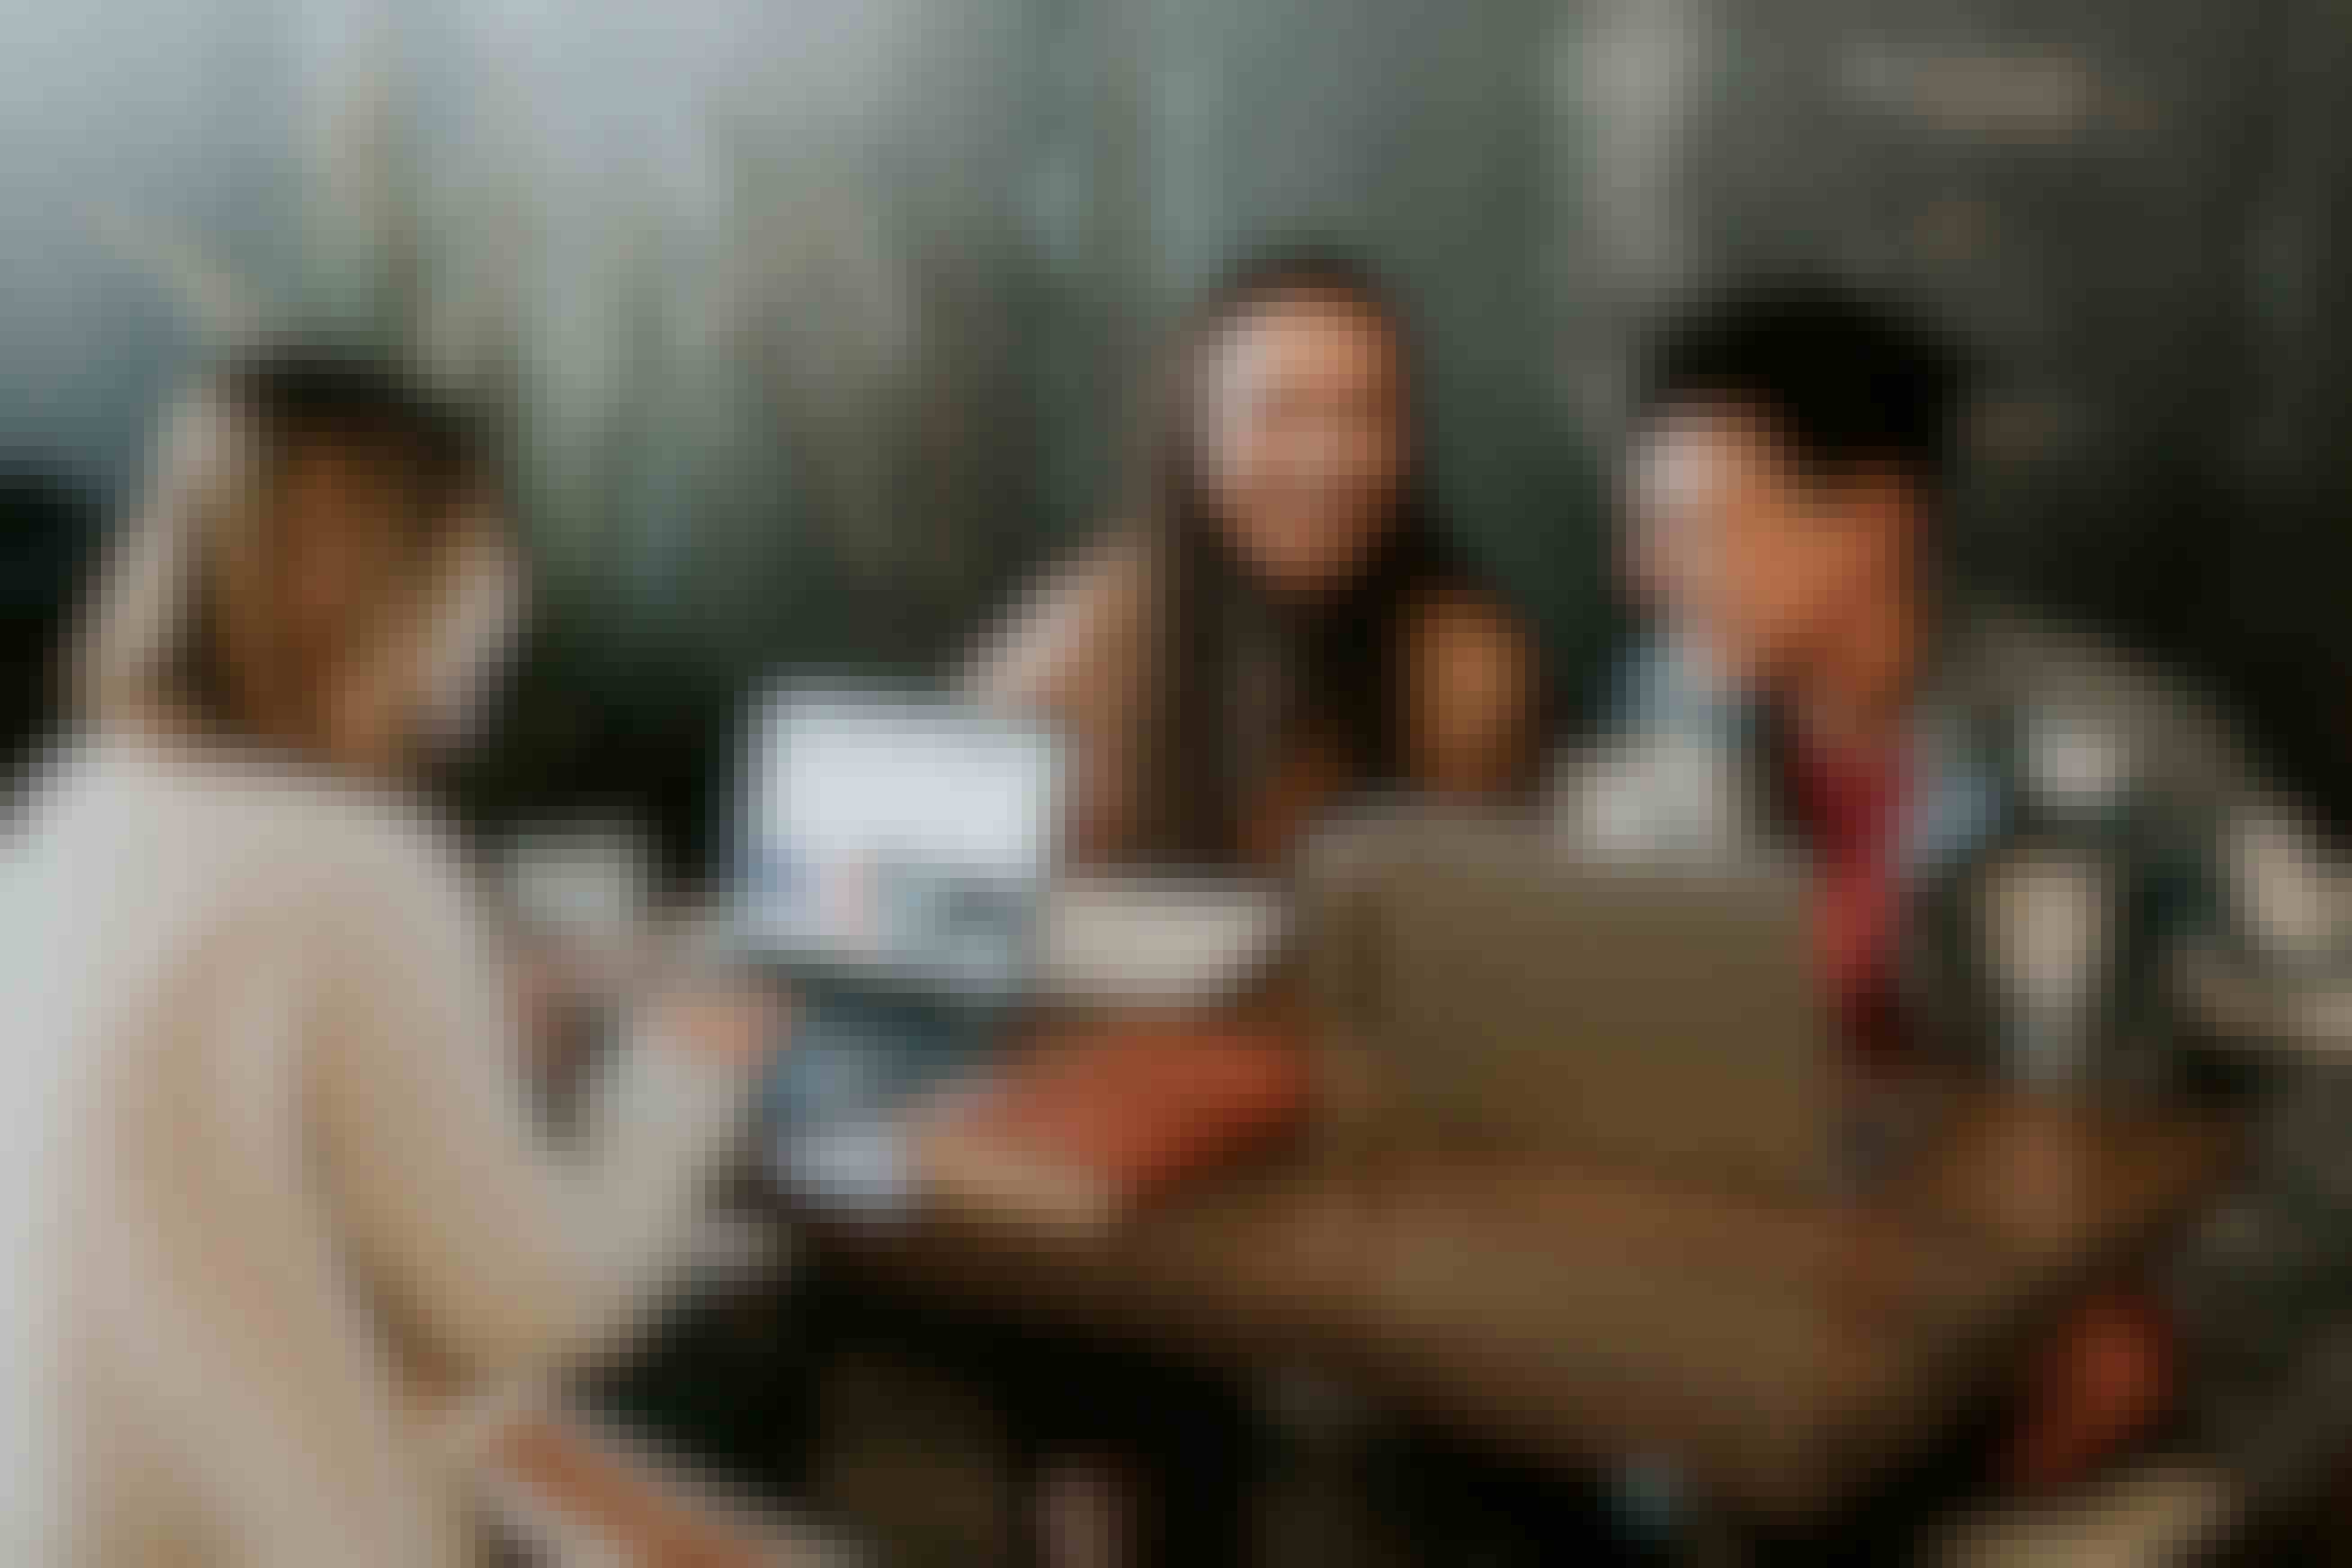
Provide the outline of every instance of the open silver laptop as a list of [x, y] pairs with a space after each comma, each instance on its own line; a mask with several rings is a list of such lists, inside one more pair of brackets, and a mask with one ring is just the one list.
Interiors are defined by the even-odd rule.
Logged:
[[1365, 1052], [1384, 1108], [1381, 1112], [1487, 1142], [1536, 1145], [1766, 1184], [1815, 1187], [1832, 1175], [1841, 1133], [1827, 1026], [1817, 990], [1803, 885], [1789, 869], [1741, 871], [1595, 861], [1542, 826], [1392, 819], [1352, 826], [1325, 840], [1311, 863], [1307, 906], [1308, 971], [1330, 1050]]
[[864, 689], [791, 684], [766, 693], [752, 711], [739, 805], [732, 936], [738, 951], [788, 975], [797, 998], [793, 1047], [779, 1058], [765, 1094], [774, 1174], [802, 1196], [840, 1205], [898, 1207], [908, 1199], [908, 1176], [895, 1124], [900, 1106], [987, 1058], [1008, 1018], [1034, 994], [1042, 915], [1055, 868], [1066, 750], [1052, 732], [950, 700]]
[[740, 803], [736, 923], [740, 942], [802, 973], [849, 984], [972, 1002], [1017, 998], [1032, 982], [1042, 908], [1055, 868], [1065, 763], [1062, 743], [1048, 731], [943, 700], [849, 688], [793, 685], [774, 689], [755, 709]]

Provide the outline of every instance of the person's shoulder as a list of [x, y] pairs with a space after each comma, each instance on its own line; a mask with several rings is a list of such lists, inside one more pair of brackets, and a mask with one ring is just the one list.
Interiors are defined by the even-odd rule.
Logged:
[[2005, 710], [2022, 721], [2097, 737], [2128, 752], [2128, 763], [2146, 779], [2188, 789], [2224, 787], [2244, 782], [2253, 768], [2243, 738], [2214, 692], [2187, 671], [2096, 628], [2015, 605], [1994, 603], [1969, 606], [1958, 635], [1958, 693], [1965, 700]]
[[80, 898], [91, 910], [130, 912], [129, 899], [155, 906], [157, 918], [191, 931], [249, 931], [274, 941], [338, 930], [380, 912], [394, 922], [443, 907], [440, 890], [457, 883], [456, 851], [445, 833], [400, 793], [341, 781], [252, 752], [111, 735], [85, 739], [60, 765], [30, 826], [26, 847], [83, 884]]
[[1121, 528], [1053, 565], [1021, 593], [992, 627], [965, 668], [962, 685], [982, 699], [1030, 706], [1062, 707], [1081, 700], [1088, 689], [1141, 666], [1150, 592], [1150, 549], [1138, 531]]
[[174, 795], [184, 830], [217, 858], [219, 874], [246, 880], [282, 908], [329, 916], [365, 903], [436, 898], [438, 890], [461, 879], [462, 855], [447, 825], [426, 809], [418, 796], [394, 784], [356, 781], [263, 756], [231, 752], [191, 756], [160, 764], [155, 788]]
[[1523, 701], [1531, 697], [1537, 661], [1536, 639], [1524, 621], [1504, 603], [1475, 587], [1449, 584], [1422, 591], [1411, 600], [1407, 620], [1410, 657], [1417, 679], [1433, 680], [1459, 692], [1465, 700]]
[[1444, 587], [1418, 595], [1408, 610], [1407, 689], [1403, 692], [1410, 770], [1420, 785], [1456, 795], [1491, 795], [1521, 789], [1537, 769], [1543, 706], [1540, 674], [1534, 638], [1523, 623], [1499, 602], [1473, 589]]
[[306, 857], [304, 870], [285, 888], [281, 912], [304, 925], [303, 940], [346, 985], [357, 985], [373, 1006], [394, 1005], [384, 997], [404, 986], [431, 986], [468, 962], [467, 953], [488, 939], [478, 886], [457, 828], [418, 797], [395, 790], [322, 780], [304, 794], [302, 828], [285, 843]]
[[2017, 701], [2071, 702], [2097, 707], [2116, 719], [2155, 723], [2201, 714], [2212, 709], [2211, 698], [2182, 671], [2098, 628], [2007, 602], [1972, 604], [1960, 615], [1957, 642], [1964, 656], [1963, 679], [1981, 694]]
[[344, 865], [362, 869], [394, 869], [417, 880], [438, 886], [462, 879], [465, 856], [454, 826], [414, 797], [393, 791], [364, 790], [348, 793], [340, 798], [320, 802], [323, 833], [332, 836], [341, 847]]

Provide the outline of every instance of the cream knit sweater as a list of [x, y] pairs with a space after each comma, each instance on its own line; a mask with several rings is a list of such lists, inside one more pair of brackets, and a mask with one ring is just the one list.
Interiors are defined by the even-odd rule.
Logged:
[[420, 1364], [483, 1381], [530, 1374], [606, 1344], [651, 1300], [688, 1237], [696, 1194], [723, 1152], [741, 1099], [740, 1077], [667, 1048], [633, 1044], [607, 1076], [583, 1149], [557, 1152], [535, 1130], [500, 975], [450, 847], [388, 795], [278, 773], [257, 762], [114, 736], [72, 748], [26, 805], [0, 886], [0, 1563], [142, 1568], [204, 1564], [289, 1568], [445, 1568], [466, 1558], [457, 1483], [407, 1394]]

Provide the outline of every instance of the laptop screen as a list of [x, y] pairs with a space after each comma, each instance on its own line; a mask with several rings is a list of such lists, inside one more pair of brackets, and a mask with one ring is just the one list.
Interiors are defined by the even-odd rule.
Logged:
[[1055, 857], [1064, 748], [1051, 732], [948, 701], [829, 689], [783, 688], [762, 700], [751, 727], [740, 828], [742, 921], [747, 941], [773, 958], [829, 973], [987, 995], [1009, 994], [1026, 985], [1038, 920]]

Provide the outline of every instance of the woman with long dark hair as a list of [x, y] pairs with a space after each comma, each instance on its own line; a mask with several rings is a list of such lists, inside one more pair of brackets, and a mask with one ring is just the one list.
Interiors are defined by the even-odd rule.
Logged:
[[[1391, 789], [1503, 799], [1530, 784], [1539, 739], [1534, 643], [1517, 618], [1474, 578], [1436, 518], [1423, 456], [1410, 335], [1393, 295], [1361, 261], [1327, 250], [1286, 249], [1242, 260], [1202, 299], [1172, 343], [1125, 519], [1020, 605], [981, 659], [973, 683], [987, 699], [1050, 716], [1076, 742], [1078, 772], [1073, 841], [1078, 859], [1098, 866], [1209, 871], [1276, 869], [1288, 860], [1301, 836], [1342, 798]], [[1097, 1362], [1067, 1408], [1027, 1409], [1018, 1418], [1036, 1449], [1034, 1553], [1044, 1561], [1226, 1562], [1240, 1549], [1244, 1418], [1215, 1390]]]
[[1076, 735], [1082, 752], [1077, 841], [1080, 857], [1101, 863], [1193, 868], [1268, 867], [1285, 860], [1298, 833], [1338, 796], [1402, 787], [1469, 797], [1509, 794], [1528, 783], [1539, 738], [1534, 645], [1517, 618], [1475, 580], [1436, 520], [1429, 493], [1409, 335], [1394, 296], [1361, 261], [1327, 250], [1282, 250], [1244, 259], [1206, 295], [1178, 338], [1140, 468], [1143, 482], [1126, 525], [1022, 607], [982, 660], [977, 684], [992, 697], [1050, 712]]

